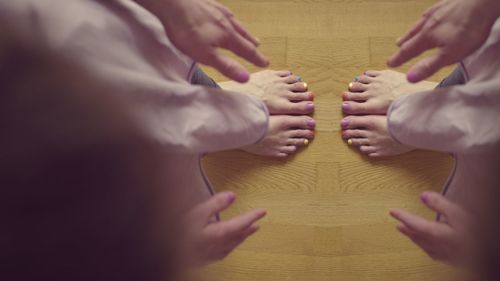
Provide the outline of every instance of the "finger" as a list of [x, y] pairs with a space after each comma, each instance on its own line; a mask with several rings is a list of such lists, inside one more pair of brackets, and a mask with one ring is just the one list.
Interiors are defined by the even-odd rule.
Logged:
[[211, 1], [213, 5], [215, 5], [225, 16], [229, 18], [234, 17], [234, 15], [232, 11], [227, 7], [216, 1]]
[[265, 67], [269, 65], [268, 59], [261, 54], [253, 44], [238, 33], [234, 30], [228, 30], [230, 33], [229, 37], [225, 41], [221, 46], [231, 51], [237, 55], [252, 63], [257, 66], [261, 67]]
[[250, 41], [256, 47], [258, 47], [260, 44], [259, 40], [255, 37], [250, 34], [242, 25], [240, 22], [233, 17], [234, 18], [230, 18], [230, 20], [235, 30], [242, 36], [246, 39]]
[[396, 44], [399, 48], [400, 47], [406, 42], [412, 38], [421, 31], [427, 20], [427, 19], [428, 18], [424, 17], [420, 19], [410, 28], [410, 29], [406, 34], [399, 39], [397, 40]]
[[209, 200], [201, 204], [199, 208], [200, 213], [197, 212], [197, 214], [202, 214], [208, 218], [212, 217], [226, 209], [235, 201], [236, 197], [235, 193], [231, 192], [222, 192], [224, 193], [219, 193], [210, 198]]
[[247, 228], [240, 232], [239, 234], [235, 235], [232, 241], [234, 241], [236, 245], [240, 244], [250, 236], [252, 235], [260, 229], [260, 227], [258, 224], [254, 223]]
[[416, 244], [420, 247], [424, 249], [429, 247], [429, 243], [418, 233], [413, 230], [406, 225], [404, 224], [399, 224], [397, 227], [398, 231], [399, 231], [410, 239]]
[[428, 233], [432, 232], [432, 228], [436, 226], [437, 223], [429, 221], [423, 218], [409, 213], [405, 211], [399, 209], [395, 209], [390, 211], [391, 216], [398, 220], [410, 228], [413, 232], [418, 233]]
[[224, 242], [224, 248], [222, 252], [218, 255], [218, 259], [222, 259], [229, 255], [232, 251], [244, 242], [248, 237], [252, 235], [259, 230], [259, 226], [257, 225], [252, 225], [240, 234], [229, 240], [225, 241]]
[[406, 236], [410, 238], [414, 237], [415, 236], [415, 232], [410, 229], [409, 227], [404, 224], [400, 224], [396, 227], [398, 231], [399, 231]]
[[412, 67], [410, 69], [408, 72], [407, 78], [409, 82], [416, 83], [425, 79], [431, 76], [444, 66], [451, 64], [447, 60], [448, 56], [443, 51], [439, 51], [439, 52], [432, 56], [427, 58], [425, 58], [420, 61]]
[[224, 75], [231, 79], [242, 83], [247, 82], [250, 78], [250, 74], [241, 64], [230, 58], [222, 55], [215, 50], [214, 50], [210, 57], [207, 61], [201, 63], [204, 63], [215, 68]]
[[[447, 218], [450, 225], [453, 225], [456, 219], [461, 219], [463, 211], [459, 206], [453, 203], [440, 194], [433, 192], [425, 192], [421, 194], [421, 199], [429, 208], [438, 213], [443, 214]], [[460, 223], [464, 223], [461, 220]]]
[[400, 46], [420, 32], [425, 25], [427, 21], [432, 15], [437, 10], [442, 6], [442, 2], [439, 2], [439, 3], [431, 7], [424, 12], [421, 18], [412, 27], [406, 34], [397, 41], [397, 46], [401, 47]]
[[413, 58], [418, 56], [428, 49], [435, 47], [435, 43], [428, 39], [427, 35], [423, 35], [426, 33], [420, 33], [405, 43], [400, 47], [399, 51], [388, 60], [387, 64], [392, 67], [397, 67], [408, 61]]
[[435, 12], [445, 4], [445, 1], [441, 1], [437, 3], [429, 8], [423, 13], [423, 17], [427, 17], [428, 18], [432, 16]]
[[220, 223], [221, 227], [224, 229], [224, 233], [226, 233], [229, 235], [236, 235], [247, 228], [266, 215], [266, 210], [262, 209], [257, 209], [231, 219]]

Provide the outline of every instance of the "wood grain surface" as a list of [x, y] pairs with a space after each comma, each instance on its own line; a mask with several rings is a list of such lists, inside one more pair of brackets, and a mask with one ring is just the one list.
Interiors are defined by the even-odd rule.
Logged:
[[[433, 214], [425, 209], [419, 201], [419, 193], [425, 190], [440, 190], [452, 167], [452, 158], [446, 154], [424, 151], [417, 151], [401, 156], [379, 160], [368, 159], [347, 146], [340, 136], [341, 94], [353, 78], [368, 69], [384, 69], [386, 58], [396, 50], [395, 42], [434, 0], [223, 0], [251, 32], [263, 41], [260, 48], [272, 61], [271, 69], [288, 69], [301, 76], [315, 93], [317, 131], [315, 140], [305, 149], [287, 161], [267, 159], [238, 151], [225, 152], [208, 155], [204, 160], [205, 170], [217, 191], [232, 190], [238, 194], [237, 203], [222, 216], [229, 217], [257, 207], [267, 208], [269, 214], [261, 223], [262, 229], [226, 259], [203, 270], [204, 279], [227, 281], [254, 281], [387, 280], [439, 280], [449, 270], [429, 258], [395, 229], [396, 222], [388, 216], [389, 209], [395, 207], [404, 208], [432, 219]], [[451, 71], [448, 67], [431, 79], [437, 81]], [[224, 77], [207, 68], [208, 73], [220, 82]], [[410, 65], [405, 65], [399, 70], [407, 70]], [[256, 67], [248, 66], [253, 71], [257, 71]]]

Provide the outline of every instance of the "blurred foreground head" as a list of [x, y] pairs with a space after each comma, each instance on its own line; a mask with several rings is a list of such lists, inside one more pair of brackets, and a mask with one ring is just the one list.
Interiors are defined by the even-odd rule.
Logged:
[[174, 262], [176, 257], [175, 242], [180, 232], [176, 218], [177, 205], [168, 187], [161, 184], [162, 156], [155, 145], [145, 135], [131, 113], [132, 105], [112, 94], [113, 90], [96, 79], [77, 66], [49, 51], [16, 38], [16, 34], [3, 28], [0, 32], [0, 252], [0, 280], [107, 280], [170, 280], [176, 266]]

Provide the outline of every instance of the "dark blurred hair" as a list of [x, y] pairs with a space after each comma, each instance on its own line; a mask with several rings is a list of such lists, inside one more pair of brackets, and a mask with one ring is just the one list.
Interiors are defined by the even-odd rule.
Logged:
[[87, 73], [84, 69], [51, 51], [22, 40], [12, 30], [0, 29], [0, 37], [0, 280], [86, 280], [168, 280], [174, 269], [173, 261], [175, 254], [174, 245], [179, 231], [175, 215], [175, 201], [161, 179], [161, 155], [131, 114], [132, 105], [110, 94], [113, 89]]

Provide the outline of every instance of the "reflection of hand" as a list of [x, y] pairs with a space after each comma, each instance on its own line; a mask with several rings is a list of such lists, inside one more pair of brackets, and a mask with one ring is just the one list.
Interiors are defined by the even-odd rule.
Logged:
[[441, 260], [451, 264], [462, 264], [464, 256], [469, 253], [470, 245], [474, 243], [470, 236], [471, 222], [469, 214], [459, 206], [449, 201], [441, 195], [433, 192], [424, 192], [421, 197], [423, 202], [431, 209], [444, 216], [447, 222], [430, 221], [402, 210], [396, 209], [390, 212], [392, 216], [401, 222], [397, 227], [399, 231], [408, 237], [434, 259]]
[[224, 258], [248, 237], [257, 231], [260, 227], [255, 223], [266, 214], [266, 211], [261, 209], [254, 210], [225, 221], [213, 221], [215, 215], [229, 207], [235, 201], [235, 194], [231, 192], [226, 192], [217, 194], [204, 203], [198, 205], [187, 214], [185, 222], [187, 223], [188, 234], [186, 243], [188, 248], [187, 253], [193, 260], [194, 265], [203, 265]]
[[176, 47], [191, 58], [199, 62], [213, 67], [226, 76], [239, 82], [245, 82], [249, 80], [249, 73], [242, 65], [219, 52], [218, 48], [227, 49], [259, 67], [266, 67], [269, 63], [265, 57], [257, 51], [258, 40], [248, 33], [245, 29], [235, 18], [229, 9], [213, 0], [137, 0], [158, 17], [164, 26], [169, 38]]
[[400, 48], [388, 61], [388, 66], [397, 67], [428, 50], [435, 48], [439, 49], [436, 53], [427, 58], [421, 60], [409, 70], [407, 77], [410, 82], [418, 82], [432, 75], [440, 69], [445, 66], [459, 62], [478, 49], [487, 39], [494, 23], [500, 14], [500, 1], [496, 0], [442, 0], [426, 11], [423, 16], [397, 43]]

